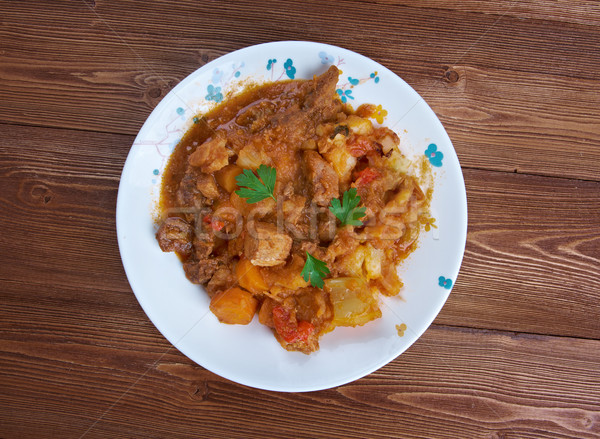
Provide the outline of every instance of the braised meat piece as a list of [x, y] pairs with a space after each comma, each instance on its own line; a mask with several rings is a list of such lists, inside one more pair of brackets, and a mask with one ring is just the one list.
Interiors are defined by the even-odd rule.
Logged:
[[245, 256], [250, 260], [253, 265], [266, 267], [278, 265], [284, 263], [290, 252], [292, 244], [292, 238], [286, 234], [278, 231], [276, 224], [255, 221], [248, 226], [248, 230], [245, 237], [244, 250]]
[[306, 168], [308, 182], [311, 185], [313, 201], [319, 205], [323, 206], [327, 206], [333, 198], [339, 197], [339, 179], [338, 175], [330, 164], [316, 151], [308, 150], [303, 153], [304, 161]]
[[222, 262], [217, 259], [213, 258], [199, 261], [195, 260], [188, 261], [183, 264], [184, 271], [189, 281], [195, 284], [205, 284], [210, 281]]
[[219, 130], [213, 137], [202, 144], [189, 156], [189, 163], [193, 166], [200, 167], [201, 170], [206, 173], [212, 173], [220, 169], [229, 164], [229, 158], [233, 153], [226, 148], [227, 139], [224, 133]]
[[162, 224], [156, 233], [156, 238], [162, 251], [167, 252], [176, 252], [182, 255], [187, 255], [191, 253], [192, 249], [192, 245], [193, 229], [191, 225], [184, 220], [178, 217], [168, 217]]
[[283, 201], [282, 208], [284, 221], [284, 225], [287, 231], [290, 232], [294, 239], [306, 239], [309, 233], [309, 224], [307, 216], [305, 214], [306, 197], [298, 195], [292, 195], [289, 199]]
[[224, 266], [217, 269], [208, 283], [206, 287], [207, 291], [212, 297], [216, 292], [225, 290], [231, 286], [235, 281], [234, 276], [230, 269]]
[[198, 178], [196, 184], [197, 189], [207, 198], [212, 200], [218, 198], [220, 194], [214, 176], [205, 174], [201, 174]]
[[[197, 187], [197, 181], [200, 173], [196, 167], [189, 166], [186, 171], [181, 180], [176, 194], [176, 206], [183, 209], [188, 208], [201, 208], [207, 204], [205, 198]], [[189, 221], [193, 216], [188, 213], [186, 216]]]

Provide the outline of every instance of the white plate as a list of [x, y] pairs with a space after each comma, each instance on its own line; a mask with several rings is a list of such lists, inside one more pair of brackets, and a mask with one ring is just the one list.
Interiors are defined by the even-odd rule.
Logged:
[[[347, 383], [373, 372], [401, 354], [426, 330], [441, 309], [458, 274], [465, 247], [467, 220], [466, 193], [460, 166], [449, 137], [431, 109], [413, 89], [388, 69], [366, 57], [338, 47], [310, 42], [275, 42], [249, 47], [223, 56], [203, 66], [182, 81], [156, 107], [141, 129], [130, 151], [122, 173], [117, 202], [117, 230], [121, 256], [131, 287], [148, 317], [173, 345], [196, 363], [225, 378], [252, 387], [281, 391], [309, 391], [329, 388]], [[203, 290], [186, 279], [180, 262], [174, 254], [161, 252], [154, 237], [155, 230], [154, 217], [162, 173], [170, 153], [192, 121], [193, 116], [207, 110], [229, 92], [240, 90], [245, 80], [262, 81], [295, 78], [310, 78], [325, 71], [333, 63], [342, 70], [337, 92], [356, 107], [361, 103], [376, 103], [388, 112], [383, 123], [400, 134], [402, 149], [413, 157], [426, 154], [434, 166], [435, 190], [431, 206], [436, 227], [421, 235], [419, 248], [398, 268], [405, 285], [400, 297], [382, 299], [383, 317], [362, 327], [339, 328], [321, 338], [319, 351], [308, 356], [301, 353], [284, 351], [268, 328], [259, 324], [256, 317], [249, 326], [221, 325], [209, 310], [209, 298]], [[407, 325], [401, 337], [396, 325]]]

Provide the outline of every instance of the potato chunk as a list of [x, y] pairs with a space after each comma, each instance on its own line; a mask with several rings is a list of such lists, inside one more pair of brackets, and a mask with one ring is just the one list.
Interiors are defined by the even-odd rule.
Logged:
[[234, 164], [230, 164], [221, 169], [215, 173], [215, 178], [218, 184], [225, 189], [228, 193], [232, 193], [237, 188], [237, 184], [236, 177], [243, 172], [242, 168]]
[[262, 164], [269, 165], [269, 166], [273, 164], [271, 157], [266, 153], [261, 145], [257, 143], [249, 143], [238, 152], [238, 157], [235, 163], [242, 168], [256, 170]]
[[248, 292], [238, 287], [234, 287], [227, 290], [217, 293], [212, 299], [210, 303], [210, 309], [213, 313], [218, 318], [221, 323], [232, 324], [238, 324], [245, 325], [251, 322], [258, 307], [258, 301]]
[[363, 135], [367, 136], [373, 133], [373, 127], [372, 122], [368, 119], [355, 115], [350, 115], [345, 122], [348, 127], [352, 133], [359, 135]]
[[360, 278], [354, 278], [349, 277], [345, 278], [325, 279], [325, 290], [329, 293], [333, 307], [334, 315], [332, 323], [333, 326], [350, 326], [363, 325], [368, 322], [378, 318], [382, 315], [377, 302], [370, 286]]
[[323, 155], [331, 165], [338, 175], [340, 184], [343, 188], [347, 188], [350, 184], [352, 172], [357, 163], [357, 158], [351, 155], [345, 145], [338, 146], [336, 145], [326, 153]]

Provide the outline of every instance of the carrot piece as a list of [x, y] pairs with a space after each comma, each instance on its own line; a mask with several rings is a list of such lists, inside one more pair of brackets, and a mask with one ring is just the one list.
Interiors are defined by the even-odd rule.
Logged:
[[238, 263], [235, 270], [237, 280], [240, 286], [253, 293], [257, 294], [268, 290], [269, 288], [262, 275], [259, 268], [251, 263], [250, 260], [243, 258]]
[[221, 323], [232, 324], [238, 324], [245, 325], [251, 322], [258, 306], [258, 301], [248, 292], [238, 287], [234, 287], [227, 290], [221, 291], [211, 298], [210, 309], [217, 317]]

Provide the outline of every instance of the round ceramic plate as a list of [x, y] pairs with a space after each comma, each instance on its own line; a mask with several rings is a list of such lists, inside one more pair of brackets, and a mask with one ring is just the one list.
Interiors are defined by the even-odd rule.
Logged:
[[[137, 136], [125, 163], [119, 188], [117, 207], [117, 230], [121, 256], [131, 287], [148, 317], [173, 345], [196, 363], [225, 378], [252, 387], [281, 391], [308, 391], [329, 388], [353, 381], [374, 371], [394, 359], [416, 341], [432, 322], [446, 301], [459, 270], [465, 248], [467, 217], [465, 186], [459, 163], [449, 137], [432, 110], [412, 88], [388, 69], [366, 57], [338, 47], [310, 42], [275, 42], [249, 47], [223, 56], [203, 66], [183, 80], [154, 109]], [[401, 138], [401, 149], [414, 160], [427, 156], [434, 170], [434, 193], [431, 206], [433, 219], [424, 227], [430, 231], [421, 234], [418, 249], [398, 268], [405, 285], [400, 296], [381, 299], [382, 318], [357, 328], [338, 328], [322, 337], [319, 351], [309, 355], [284, 350], [275, 339], [270, 329], [258, 323], [257, 318], [248, 326], [221, 324], [209, 310], [209, 297], [203, 290], [186, 279], [180, 262], [174, 253], [162, 253], [154, 237], [156, 227], [154, 221], [162, 174], [170, 154], [196, 115], [206, 111], [249, 82], [258, 82], [309, 78], [324, 72], [332, 63], [341, 70], [337, 91], [341, 99], [356, 107], [362, 103], [378, 104], [378, 122], [395, 130]]]

